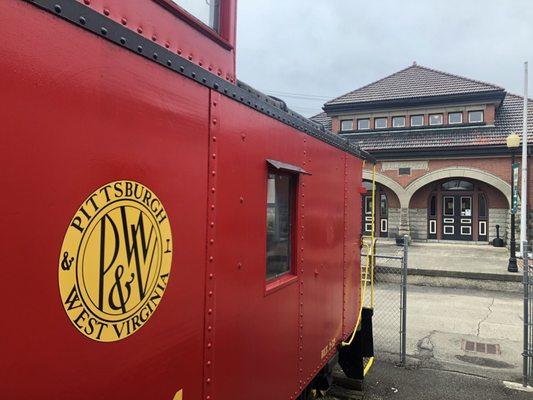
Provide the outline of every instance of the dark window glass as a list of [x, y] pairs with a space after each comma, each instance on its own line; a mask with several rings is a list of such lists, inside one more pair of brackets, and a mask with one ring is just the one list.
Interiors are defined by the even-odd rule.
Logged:
[[401, 175], [410, 175], [411, 173], [411, 168], [409, 167], [400, 167], [398, 170], [398, 174]]
[[454, 216], [454, 197], [449, 197], [445, 196], [443, 200], [444, 205], [443, 210], [444, 216]]
[[219, 30], [219, 0], [206, 0], [202, 1], [194, 0], [170, 0], [179, 6], [205, 24], [217, 31]]
[[483, 111], [470, 111], [468, 114], [469, 122], [472, 123], [483, 122]]
[[375, 129], [380, 129], [387, 128], [387, 118], [376, 118], [374, 121], [375, 125]]
[[380, 218], [387, 218], [388, 211], [388, 207], [387, 198], [385, 194], [380, 194]]
[[430, 201], [430, 216], [436, 216], [436, 196], [434, 195], [432, 195]]
[[485, 196], [482, 194], [480, 194], [478, 198], [479, 206], [478, 204], [479, 217], [487, 218], [487, 208]]
[[424, 116], [422, 115], [412, 115], [410, 119], [410, 125], [414, 127], [415, 126], [422, 126], [424, 123]]
[[364, 208], [365, 214], [372, 214], [372, 196], [365, 196], [364, 203]]
[[471, 214], [472, 209], [471, 202], [472, 198], [468, 196], [469, 197], [461, 197], [461, 216], [464, 217], [472, 217], [472, 212]]
[[363, 130], [370, 129], [370, 121], [367, 117], [366, 119], [358, 119], [357, 122], [357, 126], [358, 130]]
[[341, 120], [341, 131], [349, 131], [353, 130], [353, 120]]
[[291, 271], [291, 256], [292, 228], [292, 215], [293, 210], [295, 177], [289, 174], [277, 173], [270, 172], [268, 176], [267, 191], [267, 205], [266, 216], [267, 238], [267, 246], [266, 275], [267, 279], [271, 279]]
[[448, 123], [451, 124], [458, 124], [462, 123], [462, 119], [463, 115], [462, 112], [454, 112], [448, 114]]
[[473, 184], [470, 182], [462, 180], [451, 180], [442, 184], [442, 190], [449, 191], [472, 191], [473, 189]]

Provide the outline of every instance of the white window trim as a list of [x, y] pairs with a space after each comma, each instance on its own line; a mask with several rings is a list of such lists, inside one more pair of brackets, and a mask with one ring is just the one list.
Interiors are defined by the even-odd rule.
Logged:
[[[395, 116], [393, 117], [392, 118], [392, 126], [396, 128], [406, 127], [406, 117], [404, 116]], [[397, 119], [403, 119], [403, 124], [397, 125], [395, 124], [395, 120], [399, 120]]]
[[[370, 128], [370, 119], [368, 118], [359, 118], [361, 119], [357, 119], [357, 130], [369, 130]], [[359, 126], [359, 122], [362, 121], [368, 121], [368, 127], [364, 128], [362, 128]]]
[[[378, 117], [374, 119], [374, 128], [377, 129], [387, 129], [388, 127], [388, 118], [386, 117]], [[383, 127], [377, 127], [376, 122], [378, 120], [385, 120], [385, 126]]]
[[[470, 236], [472, 235], [472, 231], [471, 226], [461, 226], [461, 227], [460, 231], [462, 236]], [[465, 233], [465, 228], [468, 232], [469, 233]]]
[[486, 230], [487, 222], [485, 221], [479, 221], [479, 236], [485, 236], [487, 235]]
[[[469, 123], [479, 123], [484, 122], [484, 111], [482, 110], [470, 110], [472, 111], [468, 111], [468, 119]], [[481, 114], [481, 120], [479, 121], [472, 121], [471, 118], [472, 113], [477, 113], [475, 112], [480, 112]]]
[[437, 232], [437, 221], [435, 220], [430, 220], [429, 223], [429, 234], [435, 235]]
[[[448, 114], [448, 124], [452, 125], [457, 124], [462, 124], [463, 122], [463, 113], [461, 112], [451, 112], [449, 113]], [[450, 115], [452, 114], [458, 114], [462, 117], [461, 118], [459, 122], [451, 122], [450, 119]]]
[[[429, 125], [434, 126], [439, 126], [443, 125], [443, 114], [441, 113], [433, 113], [435, 114], [430, 114], [428, 115]], [[441, 117], [441, 122], [439, 123], [432, 123], [431, 121], [431, 117], [436, 115], [440, 115]]]
[[[411, 115], [410, 118], [410, 126], [413, 127], [424, 126], [424, 115], [418, 114], [416, 115]], [[413, 124], [412, 122], [412, 118], [415, 117], [422, 117], [422, 122], [419, 124]]]
[[[444, 234], [447, 235], [454, 235], [455, 231], [454, 233], [454, 226], [446, 226], [446, 225], [442, 228], [444, 228]], [[447, 232], [447, 230], [448, 228], [452, 230], [449, 232]]]
[[380, 228], [381, 228], [381, 232], [384, 233], [388, 232], [388, 220], [386, 219], [381, 219]]
[[[344, 119], [340, 120], [340, 131], [342, 132], [355, 130], [354, 129], [353, 119]], [[351, 129], [343, 129], [343, 122], [351, 122]]]

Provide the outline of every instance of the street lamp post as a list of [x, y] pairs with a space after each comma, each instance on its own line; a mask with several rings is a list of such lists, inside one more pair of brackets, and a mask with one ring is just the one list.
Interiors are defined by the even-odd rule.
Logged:
[[511, 203], [510, 246], [510, 254], [507, 268], [509, 272], [518, 272], [516, 256], [515, 224], [515, 217], [517, 200], [516, 197], [516, 186], [515, 188], [517, 178], [516, 176], [517, 170], [515, 167], [515, 149], [520, 146], [520, 137], [515, 133], [511, 133], [507, 138], [507, 146], [511, 152]]

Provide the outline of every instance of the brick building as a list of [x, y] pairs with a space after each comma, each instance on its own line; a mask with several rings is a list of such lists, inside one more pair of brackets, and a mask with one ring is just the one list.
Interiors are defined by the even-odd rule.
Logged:
[[[496, 237], [496, 225], [500, 226], [500, 237], [507, 239], [510, 211], [511, 188], [510, 183], [511, 168], [510, 151], [506, 145], [506, 137], [513, 131], [521, 135], [523, 98], [506, 92], [502, 87], [419, 66], [415, 64], [407, 68], [325, 103], [322, 113], [311, 118], [333, 132], [344, 136], [372, 154], [378, 159], [376, 179], [377, 183], [375, 231], [382, 237], [394, 237], [408, 233], [413, 240], [433, 240], [438, 241], [457, 240], [486, 243]], [[365, 229], [369, 230], [371, 226], [369, 217], [371, 198], [366, 196], [363, 203], [363, 216], [366, 220]], [[528, 208], [533, 209], [533, 173], [528, 171]], [[528, 124], [529, 140], [533, 139], [533, 104], [528, 109]], [[366, 165], [364, 179], [371, 179], [371, 166]], [[521, 156], [517, 148], [517, 160]]]

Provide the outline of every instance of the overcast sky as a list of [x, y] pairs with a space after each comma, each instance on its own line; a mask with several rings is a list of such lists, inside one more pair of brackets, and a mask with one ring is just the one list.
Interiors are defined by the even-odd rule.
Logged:
[[307, 116], [317, 114], [326, 100], [340, 95], [407, 67], [415, 61], [420, 65], [500, 85], [512, 93], [523, 94], [523, 61], [529, 61], [530, 67], [529, 97], [532, 98], [533, 64], [533, 0], [257, 0], [238, 0], [237, 71], [238, 78], [265, 92], [283, 98], [291, 108]]

